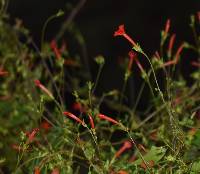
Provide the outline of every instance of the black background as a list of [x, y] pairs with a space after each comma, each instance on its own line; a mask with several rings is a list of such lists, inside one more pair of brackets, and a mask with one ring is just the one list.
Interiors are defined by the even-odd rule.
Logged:
[[[150, 0], [122, 0], [106, 0], [102, 1], [98, 0], [88, 0], [84, 6], [79, 12], [74, 21], [84, 37], [86, 45], [87, 54], [87, 58], [90, 62], [90, 71], [94, 80], [96, 76], [96, 67], [92, 62], [93, 58], [99, 54], [102, 54], [106, 59], [106, 63], [97, 92], [106, 91], [115, 88], [121, 89], [124, 75], [124, 71], [117, 65], [117, 58], [126, 56], [131, 47], [125, 40], [119, 37], [114, 39], [113, 34], [120, 24], [125, 24], [127, 32], [133, 37], [136, 42], [139, 42], [143, 49], [147, 54], [151, 55], [159, 48], [160, 36], [160, 30], [164, 28], [165, 23], [168, 18], [171, 19], [171, 26], [170, 33], [177, 33], [176, 42], [177, 47], [183, 40], [192, 41], [191, 32], [189, 27], [190, 17], [191, 14], [195, 14], [200, 8], [200, 0], [170, 0], [164, 1]], [[17, 17], [22, 19], [26, 27], [30, 30], [34, 40], [39, 45], [40, 43], [41, 31], [45, 21], [50, 16], [56, 13], [59, 9], [63, 9], [66, 12], [64, 16], [51, 22], [48, 26], [46, 34], [46, 39], [51, 41], [59, 30], [62, 22], [69, 16], [70, 11], [67, 7], [70, 3], [73, 7], [80, 1], [49, 0], [10, 0], [8, 11], [11, 15], [11, 20]], [[141, 80], [137, 72], [132, 80], [133, 86], [135, 92], [139, 88]], [[63, 38], [70, 44], [71, 40], [70, 36], [66, 34]], [[186, 72], [186, 79], [191, 67], [187, 67], [183, 70]], [[75, 51], [80, 49], [72, 44], [71, 49]], [[188, 63], [188, 58], [182, 65], [185, 67]], [[191, 57], [193, 60], [195, 57]]]

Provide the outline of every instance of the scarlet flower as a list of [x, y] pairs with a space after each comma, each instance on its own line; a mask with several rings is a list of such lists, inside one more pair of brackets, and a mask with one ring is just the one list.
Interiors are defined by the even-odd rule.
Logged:
[[173, 65], [177, 64], [180, 56], [180, 54], [182, 51], [184, 47], [184, 43], [182, 44], [181, 44], [177, 50], [177, 52], [176, 52], [174, 60], [171, 60], [163, 64], [163, 67], [170, 66], [168, 65]]
[[40, 87], [41, 83], [39, 80], [34, 80], [35, 85], [38, 87]]
[[141, 144], [138, 144], [138, 147], [139, 149], [145, 151], [143, 152], [147, 152], [146, 148]]
[[[146, 165], [143, 161], [140, 165], [140, 167], [144, 169], [145, 171], [148, 167], [151, 168], [155, 165], [153, 164], [155, 164], [153, 160], [150, 160], [149, 163], [148, 161]], [[147, 165], [148, 165], [148, 166], [147, 167]]]
[[34, 174], [40, 174], [40, 171], [39, 167], [36, 166], [34, 170]]
[[114, 32], [114, 37], [118, 36], [122, 36], [129, 41], [132, 45], [133, 46], [137, 47], [137, 45], [130, 36], [126, 33], [124, 28], [124, 24], [123, 24], [119, 26], [117, 31]]
[[144, 69], [136, 57], [135, 61], [136, 59], [136, 63], [139, 68], [141, 72], [144, 72]]
[[134, 154], [130, 157], [129, 162], [130, 163], [131, 163], [137, 160], [137, 156]]
[[144, 69], [140, 63], [137, 58], [137, 54], [135, 52], [131, 51], [129, 53], [129, 58], [130, 58], [128, 66], [128, 70], [130, 71], [133, 63], [133, 60], [135, 60], [137, 65], [142, 73], [143, 71], [144, 73]]
[[88, 115], [89, 117], [90, 122], [92, 129], [95, 129], [94, 122], [94, 121], [91, 115]]
[[133, 62], [137, 55], [135, 52], [131, 51], [129, 51], [128, 56], [129, 54], [129, 59], [128, 70], [131, 71], [132, 66]]
[[60, 50], [59, 48], [60, 53], [64, 52], [66, 50], [67, 46], [66, 42], [64, 41], [63, 40]]
[[48, 131], [52, 126], [48, 123], [50, 122], [47, 122], [46, 120], [42, 122], [40, 126], [42, 126], [40, 127], [46, 131]]
[[168, 47], [168, 52], [170, 56], [171, 54], [174, 43], [176, 35], [177, 34], [173, 34], [170, 38], [170, 39]]
[[41, 83], [39, 80], [34, 80], [35, 85], [41, 89], [44, 93], [46, 93], [49, 97], [54, 98], [50, 91], [42, 84]]
[[64, 114], [64, 115], [69, 117], [73, 119], [84, 126], [85, 126], [85, 123], [76, 116], [73, 114], [69, 112], [66, 111], [62, 113]]
[[75, 102], [75, 104], [74, 102], [72, 106], [73, 110], [81, 112], [86, 112], [86, 110], [82, 105], [81, 103]]
[[54, 168], [52, 172], [50, 173], [53, 174], [59, 174], [60, 172], [58, 168]]
[[117, 31], [114, 32], [114, 36], [121, 36], [125, 34], [126, 34], [124, 27], [124, 24], [123, 24], [119, 26]]
[[56, 41], [54, 40], [52, 40], [50, 44], [51, 49], [53, 50], [55, 55], [57, 59], [60, 59], [61, 58], [61, 54], [58, 48], [57, 47]]
[[171, 60], [163, 64], [163, 68], [164, 67], [176, 64], [177, 63], [173, 60]]
[[149, 136], [150, 139], [154, 141], [157, 141], [158, 139], [158, 134], [157, 130], [155, 130], [151, 132]]
[[158, 59], [160, 59], [160, 56], [157, 50], [155, 53], [155, 57]]
[[132, 147], [132, 143], [129, 141], [125, 141], [123, 145], [115, 154], [115, 158], [119, 157], [124, 151], [131, 148]]
[[117, 174], [129, 174], [127, 171], [123, 170], [119, 170]]
[[106, 120], [114, 124], [119, 124], [119, 122], [107, 116], [102, 114], [98, 114], [98, 117], [101, 119]]
[[26, 134], [28, 138], [28, 143], [34, 142], [33, 141], [35, 138], [35, 136], [39, 130], [39, 128], [35, 128], [30, 132], [26, 132]]
[[165, 33], [166, 35], [169, 31], [171, 22], [170, 19], [167, 19], [165, 27]]
[[3, 76], [8, 74], [8, 72], [6, 71], [0, 70], [0, 76]]
[[182, 51], [184, 47], [184, 43], [180, 45], [176, 53], [175, 58], [175, 63], [177, 63], [180, 56], [180, 54]]
[[16, 144], [13, 144], [11, 145], [12, 149], [13, 149], [19, 152], [19, 150], [20, 152], [23, 148]]

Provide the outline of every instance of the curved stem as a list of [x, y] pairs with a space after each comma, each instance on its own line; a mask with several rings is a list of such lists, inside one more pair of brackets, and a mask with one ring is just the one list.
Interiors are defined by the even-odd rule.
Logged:
[[94, 94], [95, 91], [100, 78], [100, 77], [102, 70], [104, 64], [101, 64], [98, 71], [95, 83], [92, 91], [91, 94]]
[[64, 12], [60, 11], [57, 11], [59, 12], [51, 16], [46, 20], [42, 29], [41, 40], [41, 51], [43, 51], [44, 41], [45, 31], [49, 22], [55, 18], [56, 18], [63, 15]]

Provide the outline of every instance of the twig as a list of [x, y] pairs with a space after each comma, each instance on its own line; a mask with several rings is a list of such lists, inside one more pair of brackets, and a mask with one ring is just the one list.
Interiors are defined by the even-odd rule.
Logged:
[[76, 7], [75, 7], [65, 21], [61, 27], [61, 29], [56, 36], [56, 40], [59, 40], [63, 35], [66, 29], [69, 25], [74, 19], [82, 7], [83, 7], [87, 0], [80, 0]]

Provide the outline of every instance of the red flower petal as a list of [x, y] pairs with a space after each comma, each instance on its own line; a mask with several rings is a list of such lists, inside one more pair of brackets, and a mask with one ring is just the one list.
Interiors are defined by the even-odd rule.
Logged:
[[69, 112], [65, 111], [64, 113], [63, 111], [63, 114], [73, 119], [84, 126], [85, 125], [83, 121], [78, 118], [78, 117], [73, 114]]
[[125, 34], [124, 24], [123, 24], [119, 26], [117, 31], [115, 31], [114, 36], [120, 36]]
[[94, 121], [91, 115], [87, 115], [89, 116], [90, 123], [93, 130], [95, 128], [94, 123]]
[[106, 120], [115, 124], [119, 124], [119, 122], [105, 115], [101, 114], [100, 114], [97, 116], [101, 119]]
[[41, 84], [42, 83], [38, 80], [34, 80], [35, 85], [39, 87]]

